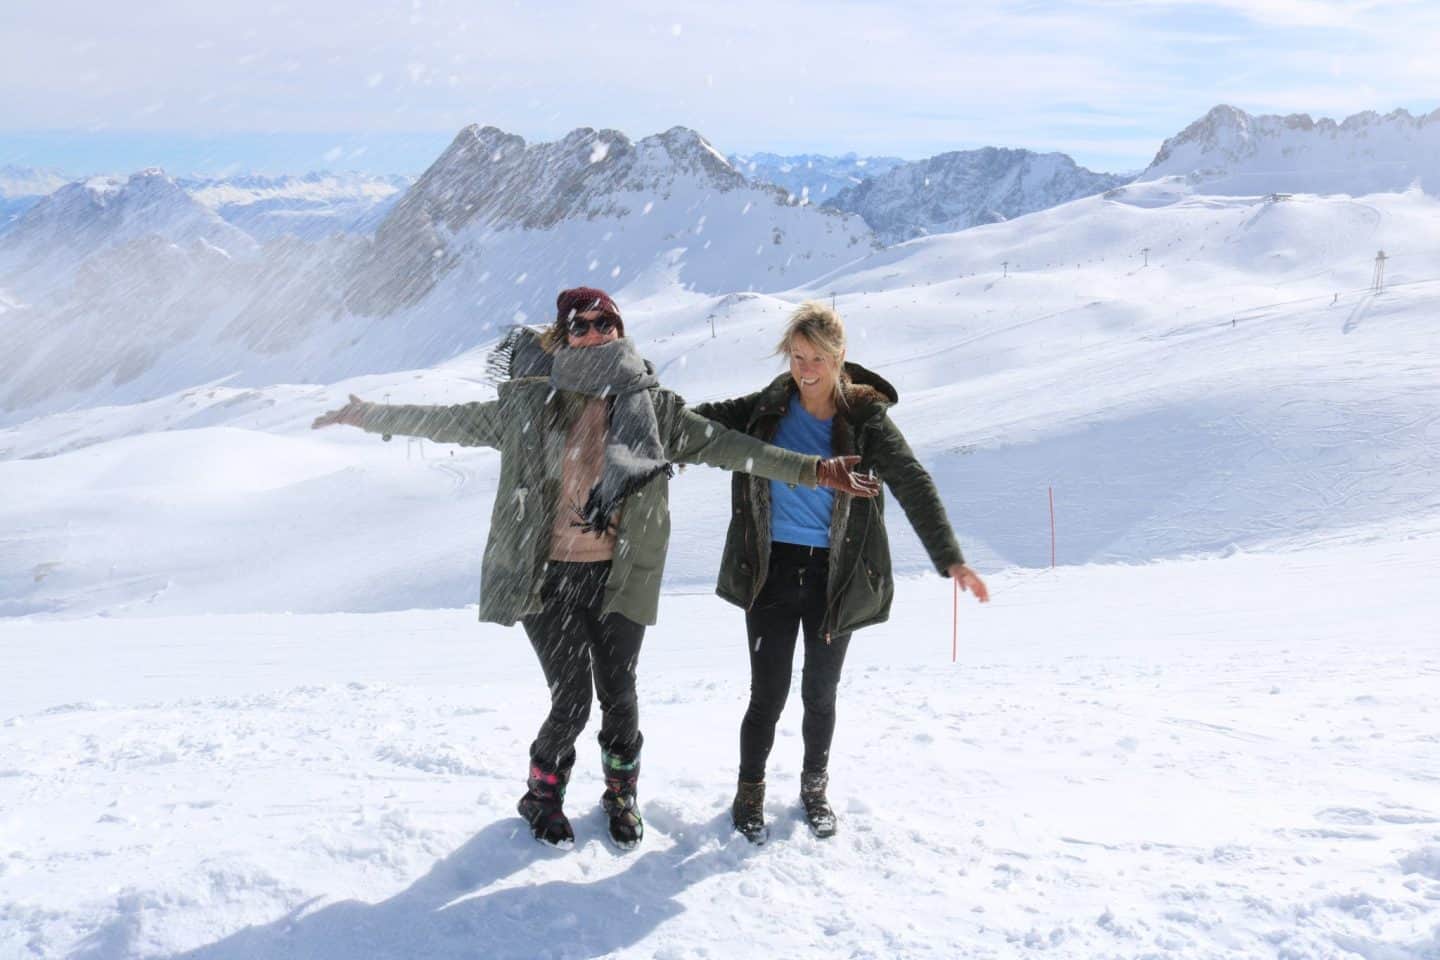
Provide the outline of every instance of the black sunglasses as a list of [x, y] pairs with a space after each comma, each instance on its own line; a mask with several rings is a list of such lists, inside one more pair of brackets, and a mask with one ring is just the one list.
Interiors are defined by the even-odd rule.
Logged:
[[573, 318], [568, 321], [566, 331], [569, 336], [582, 337], [588, 334], [592, 327], [600, 334], [607, 334], [616, 328], [617, 324], [613, 317], [603, 316], [592, 321], [580, 318]]

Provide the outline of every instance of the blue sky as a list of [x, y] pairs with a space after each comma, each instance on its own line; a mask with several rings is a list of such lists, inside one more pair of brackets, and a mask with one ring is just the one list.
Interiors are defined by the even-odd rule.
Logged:
[[417, 174], [468, 123], [492, 124], [531, 140], [551, 140], [578, 126], [613, 127], [637, 138], [678, 124], [696, 128], [722, 150], [885, 154], [910, 158], [987, 145], [1063, 151], [1096, 170], [1142, 169], [1163, 141], [1222, 101], [1257, 114], [1301, 112], [1338, 118], [1363, 110], [1429, 112], [1440, 105], [1440, 62], [1427, 47], [1440, 32], [1440, 4], [1429, 0], [1187, 0], [952, 3], [927, 0], [729, 0], [725, 3], [461, 2], [450, 0], [149, 1], [140, 5], [93, 0], [8, 0], [0, 6], [0, 164], [53, 167], [75, 175], [162, 166], [173, 173], [294, 172], [326, 168]]

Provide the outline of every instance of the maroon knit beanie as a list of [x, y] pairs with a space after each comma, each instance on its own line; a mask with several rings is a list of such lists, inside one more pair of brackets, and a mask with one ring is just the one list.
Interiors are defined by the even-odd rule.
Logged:
[[557, 298], [557, 324], [567, 322], [571, 317], [593, 310], [598, 310], [604, 315], [613, 318], [621, 335], [624, 335], [623, 322], [618, 308], [612, 298], [604, 290], [588, 287], [579, 287], [561, 291]]

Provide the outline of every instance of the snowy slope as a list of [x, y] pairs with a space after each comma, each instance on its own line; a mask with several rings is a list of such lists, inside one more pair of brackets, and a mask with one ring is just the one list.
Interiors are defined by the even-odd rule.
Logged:
[[[1431, 322], [1440, 287], [1430, 266], [1440, 245], [1440, 205], [1422, 194], [1380, 195], [1359, 201], [1305, 197], [1282, 203], [1189, 196], [1182, 184], [1139, 184], [1009, 222], [912, 242], [873, 255], [805, 290], [718, 297], [663, 288], [646, 298], [622, 299], [630, 331], [669, 385], [694, 402], [756, 389], [779, 371], [770, 353], [786, 312], [800, 297], [834, 295], [851, 328], [851, 356], [894, 381], [902, 396], [892, 415], [935, 475], [968, 552], [983, 567], [1049, 564], [1048, 487], [1055, 489], [1061, 563], [1140, 561], [1241, 548], [1298, 547], [1335, 539], [1360, 539], [1440, 513], [1440, 496], [1430, 478], [1440, 472], [1439, 329]], [[483, 348], [434, 368], [360, 377], [324, 387], [217, 387], [189, 390], [139, 406], [96, 408], [33, 420], [0, 432], [0, 481], [22, 493], [0, 507], [0, 524], [12, 532], [0, 568], [10, 613], [147, 610], [169, 613], [399, 609], [472, 602], [497, 465], [493, 452], [397, 442], [388, 445], [351, 431], [307, 432], [309, 420], [350, 393], [397, 402], [453, 402], [494, 396], [483, 380]], [[128, 474], [95, 467], [115, 444], [157, 464], [215, 463], [238, 438], [233, 429], [266, 438], [250, 455], [291, 459], [276, 438], [342, 451], [333, 471], [282, 487], [234, 492], [185, 475], [198, 497], [175, 503], [106, 479]], [[695, 467], [675, 482], [675, 511], [695, 523], [696, 536], [676, 537], [667, 576], [671, 585], [703, 590], [713, 575], [713, 545], [728, 517], [727, 479], [717, 471]], [[368, 563], [336, 572], [318, 592], [307, 573], [339, 536]], [[896, 522], [892, 540], [902, 572], [929, 568], [912, 533]], [[1374, 246], [1390, 249], [1390, 287], [1377, 295], [1367, 289]], [[141, 540], [116, 564], [113, 545]], [[92, 517], [82, 534], [73, 525], [77, 511]]]
[[1036, 154], [1029, 150], [990, 148], [946, 153], [879, 173], [827, 200], [825, 206], [860, 214], [884, 242], [893, 243], [931, 234], [952, 232], [1041, 210], [1120, 185], [1130, 178], [1087, 170], [1062, 153]]
[[1354, 115], [1339, 123], [1325, 117], [1314, 121], [1308, 114], [1255, 116], [1228, 105], [1219, 105], [1176, 136], [1166, 140], [1140, 180], [1185, 175], [1203, 192], [1226, 195], [1244, 195], [1285, 192], [1364, 194], [1403, 191], [1415, 184], [1432, 194], [1440, 191], [1440, 110], [1418, 118], [1402, 109], [1383, 115], [1370, 111]]
[[[842, 681], [831, 785], [841, 832], [825, 843], [809, 838], [795, 802], [800, 755], [798, 701], [781, 722], [768, 779], [772, 842], [753, 849], [726, 822], [746, 687], [741, 615], [712, 596], [667, 596], [646, 644], [640, 691], [646, 743], [640, 795], [649, 828], [641, 850], [619, 855], [604, 843], [597, 755], [587, 734], [567, 801], [580, 839], [574, 852], [551, 853], [530, 840], [515, 812], [528, 742], [544, 711], [544, 684], [520, 633], [475, 624], [473, 610], [325, 616], [261, 616], [0, 623], [10, 669], [0, 675], [0, 863], [0, 956], [305, 960], [580, 957], [1181, 958], [1259, 957], [1429, 960], [1440, 947], [1440, 789], [1433, 690], [1440, 667], [1431, 576], [1440, 552], [1435, 531], [1422, 539], [1273, 556], [997, 574], [990, 607], [962, 606], [957, 664], [950, 664], [950, 593], [938, 578], [901, 583], [894, 622], [856, 635]], [[363, 558], [339, 545], [308, 576], [314, 584]]]

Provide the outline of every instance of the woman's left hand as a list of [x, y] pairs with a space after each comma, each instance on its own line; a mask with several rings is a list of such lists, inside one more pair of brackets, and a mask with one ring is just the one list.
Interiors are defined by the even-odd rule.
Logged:
[[989, 601], [988, 590], [983, 580], [972, 570], [963, 564], [952, 564], [947, 571], [948, 575], [959, 584], [960, 589], [973, 593], [979, 602], [984, 603]]

